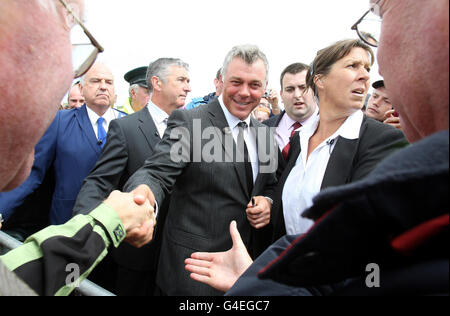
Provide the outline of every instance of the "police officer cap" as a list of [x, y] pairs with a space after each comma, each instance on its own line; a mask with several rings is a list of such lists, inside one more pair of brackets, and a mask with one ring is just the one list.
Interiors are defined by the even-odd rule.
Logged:
[[378, 89], [385, 86], [384, 84], [384, 80], [377, 80], [379, 81], [375, 81], [372, 86], [374, 89]]
[[145, 66], [143, 67], [136, 68], [128, 72], [124, 75], [124, 79], [128, 82], [129, 82], [130, 86], [136, 84], [140, 85], [141, 87], [148, 88], [146, 80], [146, 76], [147, 70], [148, 67]]

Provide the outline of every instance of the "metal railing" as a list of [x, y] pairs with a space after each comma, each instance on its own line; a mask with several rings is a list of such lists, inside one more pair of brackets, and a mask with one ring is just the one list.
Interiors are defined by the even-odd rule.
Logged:
[[[106, 290], [94, 283], [86, 279], [81, 282], [79, 287], [75, 291], [83, 296], [115, 296], [114, 294]], [[22, 245], [22, 243], [5, 233], [0, 230], [0, 245], [7, 249], [11, 250], [16, 248]]]

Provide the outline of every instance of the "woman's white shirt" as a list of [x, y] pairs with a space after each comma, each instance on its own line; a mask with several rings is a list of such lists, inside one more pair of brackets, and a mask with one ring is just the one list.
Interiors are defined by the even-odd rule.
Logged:
[[283, 210], [287, 235], [306, 233], [313, 224], [312, 220], [302, 217], [301, 214], [307, 209], [312, 206], [314, 197], [320, 192], [327, 165], [331, 155], [335, 147], [338, 136], [348, 139], [355, 139], [359, 138], [361, 126], [364, 116], [362, 111], [357, 111], [348, 117], [338, 130], [330, 137], [325, 140], [307, 157], [308, 151], [309, 140], [314, 134], [318, 126], [319, 120], [319, 116], [310, 124], [303, 126], [299, 129], [300, 143], [302, 149], [300, 154], [284, 185], [282, 197], [283, 205]]

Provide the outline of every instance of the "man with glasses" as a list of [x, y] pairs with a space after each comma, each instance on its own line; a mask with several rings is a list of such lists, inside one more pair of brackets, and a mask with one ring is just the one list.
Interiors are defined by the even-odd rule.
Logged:
[[[347, 185], [326, 190], [316, 197], [314, 205], [302, 215], [317, 222], [306, 235], [285, 236], [273, 245], [253, 263], [246, 252], [234, 223], [229, 227], [234, 244], [231, 250], [221, 253], [199, 253], [186, 260], [187, 270], [193, 272], [191, 278], [223, 290], [233, 287], [227, 295], [448, 295], [449, 272], [448, 249], [449, 199], [449, 94], [449, 2], [440, 0], [419, 1], [411, 0], [371, 1], [371, 8], [353, 27], [367, 44], [377, 46], [380, 71], [389, 90], [391, 99], [399, 113], [403, 131], [412, 145], [387, 158], [364, 180]], [[370, 12], [381, 16], [383, 25], [381, 36], [373, 42], [363, 35], [374, 32], [366, 31], [362, 22]], [[414, 70], [418, 64], [423, 70], [418, 81]]]
[[[2, 96], [0, 104], [0, 176], [2, 180], [0, 191], [12, 190], [27, 178], [33, 162], [35, 145], [42, 136], [57, 112], [59, 102], [63, 97], [74, 77], [82, 76], [92, 65], [98, 52], [103, 50], [86, 30], [86, 34], [95, 48], [79, 65], [71, 65], [69, 39], [72, 22], [82, 25], [76, 15], [83, 13], [83, 1], [70, 1], [68, 6], [63, 0], [2, 0], [0, 6], [0, 91]], [[12, 270], [38, 294], [45, 295], [67, 295], [74, 289], [72, 281], [80, 281], [88, 275], [93, 267], [101, 261], [110, 245], [117, 247], [125, 238], [136, 246], [141, 246], [151, 240], [154, 226], [154, 214], [149, 202], [145, 198], [145, 188], [138, 188], [130, 194], [114, 192], [97, 208], [88, 215], [79, 215], [64, 225], [46, 228], [28, 239], [24, 245], [0, 257], [0, 295], [24, 294], [34, 294], [6, 269]], [[79, 273], [70, 277], [67, 268], [72, 263]], [[41, 97], [33, 103], [28, 102], [37, 90]], [[21, 87], [19, 93], [14, 87]]]

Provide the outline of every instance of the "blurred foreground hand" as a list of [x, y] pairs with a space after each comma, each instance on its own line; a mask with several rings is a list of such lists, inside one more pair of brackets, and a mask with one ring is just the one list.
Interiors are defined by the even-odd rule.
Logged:
[[396, 113], [396, 111], [394, 110], [388, 110], [384, 115], [384, 119], [383, 123], [386, 124], [390, 125], [400, 130], [402, 130], [400, 119]]

